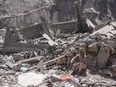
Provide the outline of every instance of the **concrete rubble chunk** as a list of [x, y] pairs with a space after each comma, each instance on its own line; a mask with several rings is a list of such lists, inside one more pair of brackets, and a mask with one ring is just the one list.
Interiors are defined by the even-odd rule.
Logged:
[[7, 66], [9, 67], [7, 68], [13, 69], [14, 65], [15, 66], [11, 61], [8, 61], [4, 64]]
[[97, 58], [97, 66], [100, 68], [105, 68], [106, 66], [106, 64], [110, 56], [110, 51], [107, 45], [105, 47], [105, 45], [101, 47], [100, 48]]
[[112, 33], [114, 35], [116, 35], [116, 30], [113, 30], [109, 32]]
[[98, 41], [102, 40], [102, 37], [100, 33], [97, 33], [90, 35], [92, 39], [96, 39]]
[[109, 69], [104, 69], [103, 72], [103, 74], [107, 75], [111, 75], [111, 73]]
[[74, 85], [68, 82], [67, 81], [64, 85], [64, 87], [76, 87]]
[[94, 44], [90, 44], [88, 47], [88, 51], [97, 53], [99, 48], [99, 47], [98, 43], [92, 43]]
[[82, 87], [88, 87], [88, 84], [82, 84]]
[[38, 71], [42, 73], [44, 73], [44, 67], [43, 62], [44, 64], [43, 59], [41, 59], [38, 64], [37, 67]]
[[53, 81], [61, 81], [61, 80], [60, 76], [59, 76], [55, 74], [51, 75], [52, 82]]
[[43, 34], [43, 37], [47, 39], [50, 46], [59, 45], [57, 43], [50, 38], [47, 34]]
[[113, 64], [111, 65], [116, 65], [116, 58], [113, 57], [108, 60]]
[[14, 59], [12, 55], [5, 55], [4, 57], [3, 55], [3, 59], [6, 63], [7, 61], [14, 62]]
[[27, 67], [21, 67], [20, 70], [21, 72], [25, 72], [29, 70], [28, 69]]
[[107, 44], [114, 48], [116, 49], [116, 46], [115, 41], [110, 41], [106, 42], [109, 43]]
[[40, 73], [36, 74], [37, 73], [28, 72], [30, 73], [25, 73], [18, 76], [18, 83], [23, 86], [27, 86], [26, 87], [30, 85], [39, 86], [37, 85], [41, 84], [46, 77], [46, 76]]
[[86, 22], [89, 28], [95, 29], [95, 25], [88, 19], [87, 18]]
[[97, 31], [96, 31], [90, 35], [93, 35], [97, 33], [104, 34], [106, 34], [110, 31], [114, 30], [114, 27], [111, 25], [106, 25], [106, 26], [102, 28]]
[[13, 56], [14, 60], [17, 61], [24, 59], [23, 58], [23, 54], [21, 53], [17, 53], [16, 55], [16, 52]]
[[115, 27], [116, 27], [116, 22], [111, 22], [111, 25]]
[[60, 33], [61, 35], [61, 30], [59, 29], [57, 29], [56, 33], [56, 37], [59, 37]]
[[116, 71], [116, 64], [111, 66], [113, 67], [112, 68], [115, 73]]

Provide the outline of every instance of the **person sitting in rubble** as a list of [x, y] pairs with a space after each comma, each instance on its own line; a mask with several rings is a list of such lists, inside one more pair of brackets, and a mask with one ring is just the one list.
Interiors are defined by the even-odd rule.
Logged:
[[74, 57], [72, 58], [71, 62], [73, 71], [71, 73], [72, 75], [79, 74], [80, 74], [81, 71], [87, 68], [87, 64], [86, 59], [87, 59], [85, 49], [84, 48], [80, 48], [79, 50], [79, 54], [78, 54]]

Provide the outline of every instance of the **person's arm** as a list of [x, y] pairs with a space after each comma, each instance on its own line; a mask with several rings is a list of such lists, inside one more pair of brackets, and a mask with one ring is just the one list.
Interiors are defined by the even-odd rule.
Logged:
[[84, 62], [88, 61], [87, 60], [87, 56], [85, 54], [84, 56]]
[[78, 53], [76, 56], [71, 59], [71, 62], [72, 64], [79, 55]]

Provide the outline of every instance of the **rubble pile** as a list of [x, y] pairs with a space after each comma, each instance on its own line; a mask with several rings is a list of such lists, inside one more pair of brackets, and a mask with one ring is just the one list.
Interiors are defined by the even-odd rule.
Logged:
[[[99, 30], [94, 32], [91, 34], [86, 33], [82, 34], [63, 34], [63, 33], [58, 35], [58, 31], [56, 34], [55, 41], [57, 44], [53, 46], [52, 46], [48, 49], [44, 47], [44, 50], [40, 49], [33, 51], [30, 50], [26, 51], [22, 51], [17, 53], [15, 52], [10, 52], [10, 51], [3, 54], [2, 52], [0, 60], [1, 63], [0, 68], [1, 82], [1, 86], [6, 87], [4, 86], [17, 87], [31, 87], [27, 85], [34, 85], [40, 87], [68, 87], [67, 85], [71, 86], [72, 87], [84, 87], [91, 86], [96, 87], [100, 86], [109, 87], [115, 87], [116, 82], [110, 79], [111, 78], [115, 78], [116, 76], [116, 57], [115, 59], [116, 52], [115, 54], [116, 48], [115, 42], [116, 40], [115, 33], [116, 29], [114, 24], [116, 23], [112, 22], [111, 25], [107, 25]], [[71, 67], [71, 59], [79, 53], [79, 48], [81, 48], [81, 47], [85, 49], [87, 54], [87, 61], [88, 69], [86, 72], [86, 76], [74, 76], [69, 74], [70, 73]], [[24, 79], [26, 78], [26, 75], [22, 75], [28, 73], [33, 72], [32, 77], [29, 73], [29, 79], [34, 81], [34, 84], [32, 81], [31, 83], [27, 81], [24, 86], [23, 81], [19, 81], [19, 78]], [[40, 72], [45, 74], [41, 74], [47, 79], [43, 79], [41, 83], [37, 82], [35, 83], [36, 79], [37, 81], [36, 74], [34, 78], [34, 73], [40, 73]], [[37, 41], [43, 43], [47, 43], [48, 40], [42, 37], [30, 41], [33, 42]], [[48, 81], [51, 86], [48, 86]], [[104, 78], [104, 77], [108, 77], [109, 79]], [[63, 79], [65, 79], [65, 80], [62, 84]], [[66, 74], [68, 74], [68, 76], [67, 78]], [[65, 74], [66, 76], [62, 77]], [[21, 74], [22, 76], [20, 77]], [[74, 85], [79, 85], [77, 86]]]
[[[31, 4], [37, 4], [36, 1], [39, 3], [38, 0], [36, 0], [32, 3], [28, 0], [19, 0], [20, 3], [28, 3], [27, 7], [21, 7], [31, 10], [24, 13], [22, 9], [20, 15], [20, 10], [17, 11], [15, 15], [11, 15], [3, 16], [0, 20], [2, 25], [0, 31], [0, 87], [116, 87], [116, 43], [115, 45], [116, 39], [116, 22], [108, 21], [102, 28], [100, 24], [96, 26], [87, 18], [82, 16], [82, 13], [79, 7], [80, 6], [76, 1], [75, 5], [77, 12], [77, 20], [57, 23], [50, 23], [49, 17], [48, 6], [43, 7], [38, 9], [38, 6], [34, 8]], [[11, 5], [14, 2], [8, 2], [3, 5], [7, 4]], [[28, 4], [29, 6], [31, 8], [28, 8]], [[21, 6], [17, 7], [17, 9]], [[8, 11], [11, 12], [13, 11]]]
[[[111, 20], [115, 20], [116, 18], [115, 14], [116, 10], [115, 7], [116, 9], [116, 1], [114, 0], [80, 0], [80, 3], [83, 10], [83, 15], [88, 18], [93, 22], [97, 24], [105, 23], [106, 21], [110, 19]], [[76, 19], [76, 16], [74, 10], [75, 12], [75, 9], [73, 5], [74, 2], [78, 0], [70, 0], [72, 1], [68, 0], [67, 1], [65, 0], [60, 1], [58, 0], [53, 0], [54, 2], [53, 8], [52, 6], [50, 13], [51, 13], [51, 18], [53, 22], [62, 21], [68, 21]]]

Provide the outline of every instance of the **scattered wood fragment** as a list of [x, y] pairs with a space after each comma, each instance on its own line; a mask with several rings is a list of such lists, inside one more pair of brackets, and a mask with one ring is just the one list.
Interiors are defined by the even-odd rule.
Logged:
[[40, 59], [44, 57], [42, 56], [37, 56], [39, 57], [34, 57], [32, 58], [19, 61], [16, 63], [14, 64], [17, 65], [24, 63], [36, 62], [42, 60]]
[[[65, 55], [63, 55], [61, 56], [56, 58], [48, 61], [44, 62], [44, 65], [46, 65], [50, 63], [52, 63], [56, 61], [65, 57]], [[31, 66], [29, 70], [31, 70], [37, 68], [37, 65], [36, 65], [32, 67]]]

